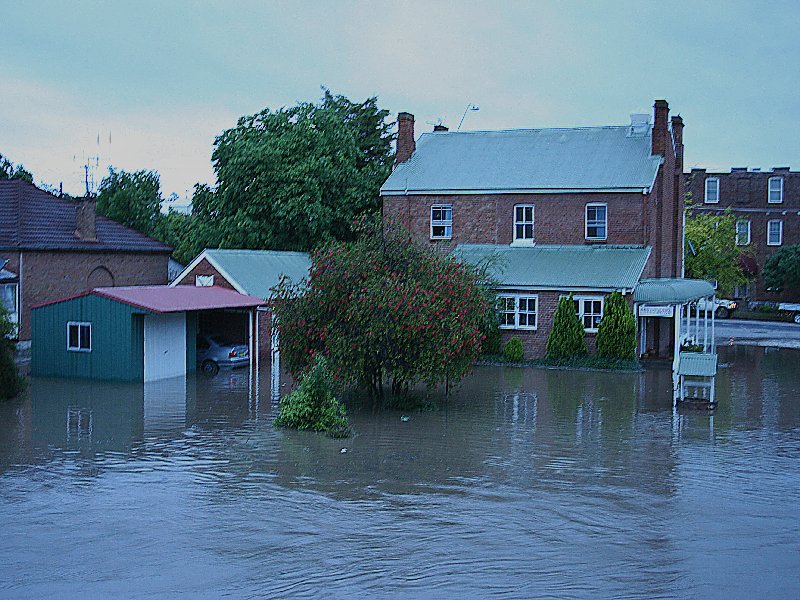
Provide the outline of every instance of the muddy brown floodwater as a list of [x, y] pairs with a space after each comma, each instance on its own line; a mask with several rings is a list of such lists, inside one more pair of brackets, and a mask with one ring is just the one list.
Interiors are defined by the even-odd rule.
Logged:
[[757, 348], [724, 348], [716, 387], [720, 405], [715, 415], [673, 413], [668, 369], [649, 366], [644, 373], [619, 374], [481, 367], [445, 402], [429, 412], [382, 411], [355, 396], [347, 400], [355, 437], [345, 440], [272, 429], [275, 410], [266, 388], [256, 403], [244, 372], [224, 373], [211, 380], [200, 377], [143, 386], [34, 379], [22, 399], [0, 404], [0, 598], [284, 597], [733, 598], [799, 598], [800, 586], [800, 351]]

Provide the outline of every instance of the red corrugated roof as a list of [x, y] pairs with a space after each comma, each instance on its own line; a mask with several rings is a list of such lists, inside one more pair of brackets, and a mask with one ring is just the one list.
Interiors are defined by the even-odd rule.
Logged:
[[97, 288], [90, 292], [100, 296], [158, 313], [180, 312], [232, 308], [253, 308], [264, 304], [264, 300], [254, 296], [243, 295], [233, 290], [219, 287], [198, 287], [186, 285], [171, 287], [165, 286], [136, 286]]

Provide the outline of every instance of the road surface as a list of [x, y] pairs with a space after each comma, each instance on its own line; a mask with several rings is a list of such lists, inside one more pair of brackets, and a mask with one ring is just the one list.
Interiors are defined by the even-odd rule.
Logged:
[[800, 324], [780, 322], [760, 321], [733, 319], [716, 319], [715, 328], [715, 336], [717, 345], [744, 345], [767, 346], [800, 349]]

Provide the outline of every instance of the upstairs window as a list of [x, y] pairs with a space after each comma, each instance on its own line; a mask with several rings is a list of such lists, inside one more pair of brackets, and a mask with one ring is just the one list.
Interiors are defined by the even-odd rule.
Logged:
[[573, 300], [576, 312], [584, 327], [585, 331], [590, 332], [596, 332], [603, 316], [603, 297], [599, 296], [586, 296], [584, 297], [573, 297]]
[[214, 285], [214, 275], [196, 275], [195, 279], [195, 283], [196, 287], [210, 287]]
[[498, 297], [498, 306], [500, 313], [500, 327], [503, 329], [512, 329], [533, 330], [537, 328], [538, 324], [537, 320], [538, 316], [538, 296], [518, 295], [502, 295]]
[[91, 322], [67, 322], [67, 350], [78, 352], [91, 352]]
[[783, 203], [783, 177], [770, 177], [768, 185], [768, 203]]
[[779, 246], [782, 244], [783, 228], [783, 224], [782, 220], [769, 220], [767, 226], [767, 246]]
[[515, 205], [514, 210], [514, 242], [532, 242], [534, 237], [534, 205]]
[[430, 235], [431, 239], [452, 239], [452, 205], [433, 205], [431, 208], [431, 231]]
[[736, 244], [740, 246], [750, 245], [751, 230], [750, 227], [750, 220], [740, 220], [736, 222]]
[[705, 181], [705, 192], [704, 203], [719, 203], [719, 177], [708, 177]]
[[586, 205], [585, 230], [585, 236], [587, 240], [605, 240], [607, 237], [607, 205], [604, 203], [591, 203]]

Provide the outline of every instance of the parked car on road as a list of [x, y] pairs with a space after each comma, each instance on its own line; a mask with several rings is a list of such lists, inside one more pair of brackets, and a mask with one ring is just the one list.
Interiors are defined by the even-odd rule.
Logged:
[[249, 365], [249, 347], [244, 344], [235, 344], [223, 336], [217, 335], [199, 335], [197, 339], [197, 363], [205, 374], [216, 374], [221, 367], [228, 367], [235, 368]]
[[792, 318], [795, 323], [800, 324], [800, 303], [781, 303], [778, 305], [778, 309], [786, 312], [793, 313]]
[[[713, 298], [713, 309], [716, 317], [724, 319], [730, 317], [733, 312], [737, 307], [737, 303], [735, 301], [718, 298]], [[702, 313], [711, 309], [712, 304], [705, 299], [701, 299], [696, 303]]]

